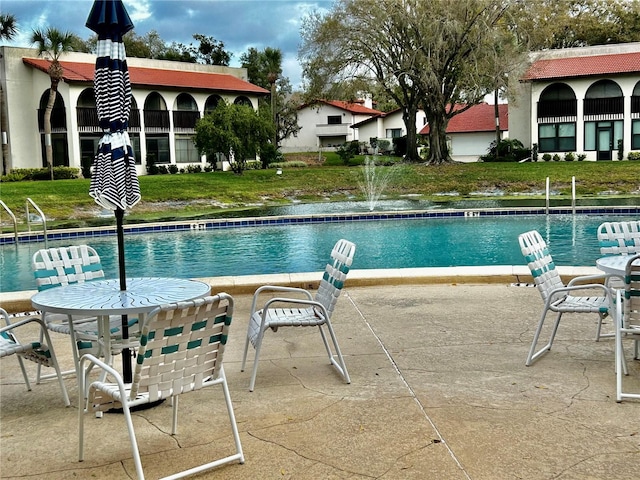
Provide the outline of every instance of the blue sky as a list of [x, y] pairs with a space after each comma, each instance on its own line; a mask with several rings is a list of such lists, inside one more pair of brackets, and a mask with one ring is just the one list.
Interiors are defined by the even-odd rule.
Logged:
[[[240, 57], [250, 46], [262, 51], [265, 47], [279, 48], [283, 53], [283, 74], [289, 78], [294, 88], [300, 87], [301, 73], [297, 58], [297, 52], [300, 41], [301, 18], [314, 11], [326, 11], [331, 8], [333, 0], [309, 0], [305, 1], [287, 0], [123, 0], [134, 24], [136, 33], [141, 36], [152, 30], [156, 30], [167, 44], [176, 41], [187, 45], [193, 42], [192, 35], [196, 33], [211, 36], [224, 43], [226, 50], [233, 53], [231, 66], [239, 66]], [[60, 30], [68, 30], [86, 40], [93, 32], [84, 26], [94, 0], [0, 0], [0, 13], [13, 14], [17, 19], [19, 31], [17, 38], [9, 45], [25, 47], [31, 47], [29, 39], [34, 28], [56, 27]]]

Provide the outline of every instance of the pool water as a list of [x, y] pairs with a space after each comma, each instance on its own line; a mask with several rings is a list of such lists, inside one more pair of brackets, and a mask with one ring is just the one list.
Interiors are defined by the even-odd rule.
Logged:
[[[125, 235], [126, 267], [127, 276], [170, 276], [189, 278], [259, 274], [309, 272], [323, 270], [332, 247], [338, 239], [345, 238], [355, 243], [357, 248], [352, 269], [396, 269], [401, 268], [496, 265], [523, 265], [524, 261], [519, 248], [517, 237], [522, 232], [537, 229], [549, 245], [556, 265], [593, 266], [600, 255], [596, 234], [598, 226], [605, 221], [637, 220], [636, 216], [578, 215], [528, 215], [387, 220], [257, 227], [137, 234]], [[5, 292], [36, 289], [31, 269], [31, 256], [44, 245], [39, 242], [0, 247], [1, 290]], [[118, 277], [116, 236], [81, 239], [95, 248], [100, 256], [107, 278]], [[48, 241], [49, 247], [69, 245], [72, 241]]]

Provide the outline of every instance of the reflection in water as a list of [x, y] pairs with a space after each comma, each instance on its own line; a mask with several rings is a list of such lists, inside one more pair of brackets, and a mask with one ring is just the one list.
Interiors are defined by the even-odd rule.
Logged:
[[[344, 222], [271, 226], [126, 235], [126, 269], [129, 276], [171, 276], [189, 278], [320, 271], [324, 268], [328, 253], [338, 239], [345, 238], [355, 242], [358, 248], [353, 265], [354, 269], [396, 269], [400, 268], [496, 265], [524, 265], [517, 239], [519, 234], [532, 229], [538, 230], [547, 241], [557, 265], [593, 265], [599, 254], [596, 230], [603, 221], [637, 220], [636, 216], [594, 215], [555, 215], [492, 216]], [[0, 284], [5, 292], [36, 289], [30, 266], [32, 255], [43, 245], [38, 242], [0, 247]], [[82, 239], [98, 250], [108, 279], [117, 276], [117, 242], [115, 236]], [[73, 240], [49, 241], [49, 247], [68, 245]]]

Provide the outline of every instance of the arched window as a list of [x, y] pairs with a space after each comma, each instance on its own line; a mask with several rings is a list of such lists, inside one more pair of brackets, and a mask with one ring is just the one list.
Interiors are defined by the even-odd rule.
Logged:
[[235, 99], [234, 104], [239, 105], [243, 105], [248, 106], [253, 108], [253, 105], [250, 99], [245, 96], [240, 96]]
[[560, 118], [569, 119], [566, 117], [573, 117], [574, 120], [577, 115], [577, 103], [575, 93], [568, 85], [561, 83], [556, 83], [546, 87], [540, 96], [538, 104], [538, 119], [545, 118]]
[[632, 93], [631, 102], [631, 115], [632, 121], [631, 144], [631, 148], [635, 150], [640, 150], [640, 81], [636, 83], [636, 84]]
[[574, 91], [567, 85], [563, 83], [555, 83], [546, 87], [540, 95], [537, 112], [538, 122], [538, 143], [540, 152], [568, 152], [575, 151], [576, 142], [577, 101]]
[[196, 102], [192, 96], [185, 93], [180, 93], [176, 99], [175, 104], [175, 108], [173, 112], [173, 125], [175, 133], [193, 133], [197, 121], [200, 117], [200, 113]]
[[157, 92], [151, 92], [145, 100], [144, 109], [144, 126], [146, 139], [145, 143], [146, 147], [146, 164], [147, 168], [157, 163], [171, 163], [169, 142], [170, 120], [169, 113], [164, 98]]
[[[66, 112], [64, 101], [60, 93], [56, 92], [55, 100], [50, 119], [51, 131], [51, 145], [53, 154], [52, 161], [54, 166], [69, 166], [69, 156], [67, 139]], [[44, 133], [44, 116], [49, 99], [50, 91], [48, 88], [40, 97], [38, 113], [38, 124], [41, 135], [41, 141], [42, 163], [43, 167], [47, 167], [46, 150], [45, 145], [46, 141]]]
[[207, 99], [205, 103], [205, 109], [204, 107], [205, 114], [208, 112], [213, 111], [218, 105], [222, 100], [222, 98], [218, 95], [212, 95], [207, 98]]
[[598, 116], [601, 120], [603, 116], [613, 116], [621, 118], [624, 112], [624, 97], [621, 89], [616, 82], [609, 80], [600, 80], [591, 85], [585, 94], [584, 107], [584, 116]]
[[96, 106], [95, 93], [93, 88], [86, 88], [81, 93], [78, 98], [76, 109], [76, 113], [78, 128], [78, 132], [100, 132], [99, 123]]

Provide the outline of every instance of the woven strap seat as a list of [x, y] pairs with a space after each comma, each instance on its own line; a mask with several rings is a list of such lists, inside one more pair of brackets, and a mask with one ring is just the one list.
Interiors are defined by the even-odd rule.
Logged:
[[[244, 456], [222, 363], [233, 312], [233, 298], [223, 293], [218, 295], [174, 304], [164, 305], [155, 309], [147, 316], [141, 329], [140, 344], [137, 351], [132, 383], [124, 384], [121, 374], [91, 354], [83, 355], [80, 362], [81, 372], [79, 389], [80, 403], [87, 409], [79, 408], [79, 461], [84, 459], [84, 422], [85, 412], [99, 412], [122, 407], [128, 430], [138, 479], [145, 479], [130, 411], [132, 407], [171, 398], [173, 411], [171, 435], [177, 434], [178, 399], [180, 395], [214, 385], [222, 386], [236, 449], [236, 453], [225, 457], [173, 475], [169, 478], [179, 478], [216, 467], [223, 464], [236, 461], [244, 464]], [[85, 388], [88, 373], [92, 366], [102, 369], [113, 381], [95, 381]], [[218, 409], [213, 410], [210, 418], [202, 419], [203, 424], [208, 423], [215, 428], [214, 418], [218, 413]], [[102, 423], [98, 419], [96, 427]]]
[[625, 268], [624, 283], [624, 290], [618, 290], [616, 294], [618, 298], [616, 313], [616, 331], [615, 335], [616, 345], [616, 401], [620, 402], [624, 399], [633, 399], [640, 400], [640, 390], [628, 391], [629, 385], [623, 385], [623, 375], [630, 375], [626, 365], [623, 342], [626, 338], [634, 341], [634, 359], [640, 359], [640, 254], [637, 255], [630, 255]]
[[[67, 407], [70, 403], [66, 389], [47, 330], [42, 319], [35, 317], [25, 317], [13, 323], [12, 323], [9, 315], [5, 310], [0, 308], [0, 315], [4, 320], [5, 326], [0, 329], [0, 358], [16, 355], [18, 359], [24, 380], [28, 391], [32, 390], [29, 380], [23, 361], [25, 359], [36, 363], [40, 366], [50, 367], [55, 370], [55, 375], [62, 391], [64, 402]], [[46, 342], [42, 341], [20, 342], [17, 337], [16, 332], [26, 325], [34, 323], [38, 325], [41, 332], [41, 336]]]
[[630, 255], [640, 253], [640, 221], [628, 221], [624, 222], [607, 222], [603, 223], [598, 227], [597, 236], [600, 248], [600, 252], [603, 256], [608, 255]]
[[[608, 315], [612, 300], [609, 288], [602, 283], [605, 279], [606, 275], [596, 275], [576, 277], [566, 286], [561, 279], [546, 243], [538, 232], [534, 230], [519, 235], [519, 242], [522, 253], [527, 263], [536, 286], [545, 304], [527, 357], [526, 364], [528, 366], [551, 349], [563, 313], [596, 313], [599, 317], [595, 340], [599, 340], [603, 319]], [[549, 340], [544, 346], [536, 351], [536, 346], [540, 337], [548, 311], [556, 312], [558, 315], [550, 333]], [[578, 296], [574, 293], [592, 291], [598, 295]]]
[[[241, 370], [244, 371], [250, 343], [255, 349], [254, 363], [249, 387], [250, 391], [254, 389], [260, 351], [265, 331], [270, 329], [275, 332], [281, 327], [297, 326], [298, 327], [309, 326], [318, 328], [331, 364], [334, 365], [346, 382], [351, 383], [330, 319], [342, 290], [355, 253], [355, 244], [341, 238], [332, 249], [330, 262], [327, 264], [315, 296], [305, 289], [268, 285], [258, 288], [254, 294], [243, 356]], [[286, 293], [294, 296], [270, 298], [259, 308], [258, 303], [261, 294], [271, 292]], [[335, 354], [331, 349], [324, 329], [328, 332]]]

